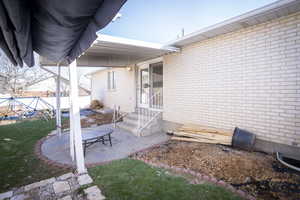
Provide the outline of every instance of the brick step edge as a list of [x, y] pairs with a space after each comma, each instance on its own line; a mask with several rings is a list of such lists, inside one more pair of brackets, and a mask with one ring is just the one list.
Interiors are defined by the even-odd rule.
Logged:
[[37, 157], [39, 159], [45, 164], [49, 165], [50, 166], [59, 168], [65, 170], [70, 170], [75, 171], [75, 166], [71, 166], [73, 165], [59, 163], [55, 161], [53, 161], [49, 159], [45, 156], [42, 153], [42, 148], [41, 148], [44, 141], [51, 137], [55, 136], [53, 135], [49, 136], [46, 136], [40, 139], [35, 145], [34, 149], [34, 153]]

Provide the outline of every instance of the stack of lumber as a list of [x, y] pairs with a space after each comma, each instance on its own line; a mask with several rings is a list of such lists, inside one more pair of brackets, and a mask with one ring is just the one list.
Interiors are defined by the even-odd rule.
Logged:
[[232, 143], [233, 132], [222, 130], [207, 127], [199, 125], [189, 124], [185, 125], [182, 125], [184, 126], [178, 128], [174, 131], [172, 133], [173, 136], [170, 138], [173, 140], [185, 141], [190, 142], [196, 142], [205, 143], [218, 144], [231, 145]]

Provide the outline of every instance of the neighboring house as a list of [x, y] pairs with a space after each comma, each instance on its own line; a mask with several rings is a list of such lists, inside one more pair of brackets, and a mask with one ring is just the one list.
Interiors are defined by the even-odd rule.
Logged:
[[[28, 96], [32, 97], [33, 96], [48, 97], [52, 97], [56, 96], [56, 75], [54, 75], [44, 80], [37, 82], [29, 86], [22, 91], [22, 96]], [[69, 96], [69, 81], [62, 77], [61, 78], [61, 95], [62, 97], [66, 97]], [[84, 88], [79, 86], [79, 95], [82, 96], [88, 96], [90, 95], [90, 91]]]
[[[179, 124], [192, 123], [233, 130], [236, 126], [255, 133], [257, 137], [256, 148], [261, 150], [273, 152], [278, 151], [293, 153], [299, 152], [300, 144], [300, 1], [283, 0], [271, 4], [182, 37], [163, 46], [170, 46], [180, 48], [163, 52], [155, 56], [149, 49], [150, 45], [138, 45], [139, 41], [123, 42], [127, 39], [111, 38], [110, 52], [115, 59], [120, 54], [120, 61], [123, 53], [119, 51], [127, 45], [127, 57], [132, 58], [139, 52], [148, 58], [142, 62], [138, 61], [123, 65], [119, 64], [114, 66], [110, 63], [101, 60], [101, 64], [106, 67], [92, 74], [92, 98], [101, 100], [108, 107], [119, 106], [122, 110], [130, 113], [119, 126], [139, 135], [146, 135], [151, 128], [161, 125], [166, 130]], [[99, 45], [93, 48], [101, 49]]]
[[[91, 83], [90, 79], [85, 75], [94, 71], [96, 71], [100, 68], [92, 67], [78, 67], [78, 82], [80, 87], [88, 92], [92, 91], [91, 90]], [[42, 69], [56, 76], [57, 76], [58, 72], [57, 67], [46, 66], [42, 66]], [[61, 69], [61, 77], [65, 80], [69, 80], [69, 72], [68, 67], [62, 66]]]

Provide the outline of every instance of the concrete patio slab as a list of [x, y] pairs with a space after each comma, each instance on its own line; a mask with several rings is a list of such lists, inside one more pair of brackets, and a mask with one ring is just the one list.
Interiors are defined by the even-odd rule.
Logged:
[[[108, 143], [104, 146], [102, 143], [98, 143], [94, 144], [87, 148], [85, 159], [85, 164], [90, 165], [120, 159], [127, 157], [133, 153], [166, 141], [170, 138], [164, 133], [159, 133], [148, 136], [142, 137], [137, 137], [127, 131], [116, 128], [114, 128], [114, 132], [112, 134], [112, 148]], [[42, 155], [55, 162], [62, 164], [74, 165], [75, 163], [71, 160], [69, 148], [69, 132], [66, 132], [60, 137], [56, 135], [45, 140], [41, 146], [41, 151]], [[109, 128], [113, 128], [110, 124], [108, 125], [102, 125], [97, 127], [89, 128], [82, 129], [82, 134], [84, 134]]]

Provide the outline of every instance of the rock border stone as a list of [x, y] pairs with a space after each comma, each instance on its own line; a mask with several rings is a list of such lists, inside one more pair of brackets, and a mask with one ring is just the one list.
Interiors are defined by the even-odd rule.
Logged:
[[9, 191], [7, 192], [1, 193], [0, 196], [0, 200], [5, 200], [3, 199], [11, 198], [13, 195], [13, 191]]
[[155, 167], [162, 168], [175, 171], [177, 173], [188, 174], [194, 177], [196, 177], [197, 178], [189, 183], [194, 184], [200, 184], [204, 182], [208, 182], [215, 185], [222, 187], [232, 192], [238, 196], [244, 199], [251, 200], [255, 200], [257, 199], [253, 196], [241, 190], [234, 188], [231, 184], [227, 183], [222, 180], [217, 180], [215, 177], [206, 175], [189, 169], [176, 167], [167, 165], [162, 163], [152, 162], [142, 158], [141, 158], [136, 157], [132, 158], [143, 162], [151, 166]]
[[105, 198], [102, 194], [100, 189], [96, 186], [92, 186], [84, 190], [84, 192], [86, 195], [88, 200], [104, 200]]
[[[10, 191], [0, 194], [0, 200], [30, 199], [37, 199], [35, 198], [44, 199], [49, 199], [70, 200], [74, 199], [87, 200], [101, 200], [106, 198], [102, 194], [100, 189], [96, 185], [92, 186], [93, 180], [87, 173], [83, 174], [74, 174], [70, 172], [60, 176], [47, 179], [16, 188]], [[82, 194], [78, 193], [78, 188], [85, 187], [88, 186], [84, 191], [85, 196]]]
[[78, 180], [77, 178], [79, 185], [83, 186], [84, 185], [91, 184], [93, 181], [91, 177], [87, 174], [83, 174], [79, 176], [78, 175]]

